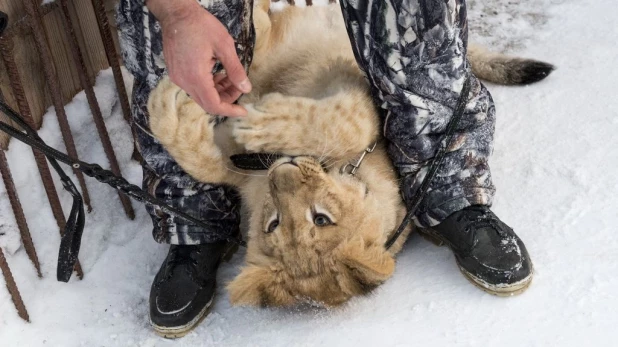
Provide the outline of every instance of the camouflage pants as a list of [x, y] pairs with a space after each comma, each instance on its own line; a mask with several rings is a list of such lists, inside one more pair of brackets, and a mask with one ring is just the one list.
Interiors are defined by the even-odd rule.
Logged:
[[[149, 12], [144, 4], [145, 0], [120, 0], [117, 10], [117, 22], [124, 62], [127, 69], [135, 76], [132, 98], [132, 129], [136, 148], [142, 157], [143, 177], [143, 188], [159, 198], [199, 219], [213, 222], [219, 226], [211, 230], [205, 230], [182, 219], [169, 215], [157, 208], [146, 207], [153, 220], [153, 236], [157, 242], [176, 244], [199, 244], [219, 241], [238, 234], [240, 219], [240, 196], [232, 187], [197, 182], [185, 172], [181, 168], [151, 134], [148, 121], [147, 102], [150, 92], [166, 72], [163, 58], [161, 28], [155, 17]], [[227, 0], [212, 2], [207, 9], [225, 24], [237, 43], [237, 53], [247, 69], [251, 61], [254, 33], [252, 22], [252, 1]]]
[[[465, 56], [467, 34], [465, 0], [360, 0], [351, 2], [341, 0], [341, 5], [357, 60], [369, 79], [376, 102], [384, 109], [384, 134], [390, 142], [389, 152], [402, 177], [402, 193], [407, 202], [420, 185], [430, 162], [439, 145], [445, 128], [451, 116], [469, 68]], [[154, 208], [147, 208], [153, 219], [155, 241], [176, 244], [200, 244], [224, 239], [238, 232], [240, 199], [236, 191], [229, 187], [197, 182], [185, 173], [150, 133], [146, 105], [149, 93], [166, 72], [162, 52], [161, 27], [144, 5], [144, 0], [119, 0], [117, 20], [125, 65], [135, 77], [132, 101], [132, 126], [136, 147], [141, 154], [144, 174], [143, 186], [152, 194], [201, 219], [216, 222], [221, 227], [211, 230], [205, 230]], [[466, 111], [458, 129], [456, 145], [449, 152], [417, 214], [416, 223], [423, 226], [435, 225], [452, 213], [473, 204], [490, 204], [494, 191], [487, 162], [491, 149], [495, 114], [491, 96], [477, 79], [473, 78], [473, 85]], [[251, 19], [251, 0], [213, 0], [205, 7], [225, 24], [237, 43], [237, 53], [246, 67], [250, 64], [254, 37]]]
[[[467, 42], [466, 0], [342, 0], [341, 7], [357, 61], [369, 79], [375, 101], [384, 111], [384, 136], [390, 141], [389, 154], [402, 178], [401, 190], [406, 202], [410, 203], [411, 198], [422, 183], [428, 168], [428, 164], [437, 151], [443, 138], [443, 134], [456, 106], [469, 66], [466, 56]], [[416, 224], [427, 227], [438, 224], [452, 213], [474, 204], [490, 205], [495, 191], [487, 161], [491, 153], [495, 123], [495, 108], [490, 94], [477, 78], [471, 76], [472, 88], [466, 108], [457, 130], [455, 140], [416, 215]]]

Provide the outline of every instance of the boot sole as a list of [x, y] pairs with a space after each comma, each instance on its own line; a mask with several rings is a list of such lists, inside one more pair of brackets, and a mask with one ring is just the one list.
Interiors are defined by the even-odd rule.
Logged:
[[[214, 301], [214, 294], [213, 297], [193, 320], [185, 325], [176, 327], [165, 327], [157, 325], [150, 320], [150, 323], [156, 334], [164, 338], [171, 339], [181, 338], [185, 336], [201, 323], [210, 312]], [[221, 257], [222, 261], [228, 262], [232, 259], [233, 255], [238, 251], [239, 247], [237, 244], [231, 244]]]
[[[466, 270], [457, 262], [457, 265], [460, 271], [468, 281], [478, 288], [490, 294], [501, 297], [508, 297], [521, 294], [531, 285], [534, 272], [533, 267], [529, 276], [518, 282], [508, 285], [494, 285], [480, 279]], [[419, 230], [419, 234], [424, 238], [437, 246], [447, 246], [452, 249], [450, 243], [432, 230], [430, 228], [425, 230]]]
[[202, 310], [193, 320], [186, 324], [182, 326], [172, 327], [167, 327], [159, 326], [154, 324], [151, 319], [150, 323], [154, 330], [156, 334], [162, 337], [170, 339], [174, 339], [182, 337], [187, 334], [200, 324], [203, 319], [210, 313], [214, 299], [214, 294], [213, 297]]
[[490, 294], [501, 297], [508, 297], [518, 295], [524, 292], [531, 284], [534, 272], [532, 270], [529, 276], [522, 280], [518, 282], [505, 286], [492, 285], [478, 278], [470, 273], [464, 269], [458, 264], [460, 271], [468, 281], [480, 289]]

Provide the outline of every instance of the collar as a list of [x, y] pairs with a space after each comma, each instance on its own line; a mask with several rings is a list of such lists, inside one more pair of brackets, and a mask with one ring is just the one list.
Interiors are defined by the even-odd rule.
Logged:
[[266, 170], [277, 160], [283, 157], [283, 154], [271, 153], [244, 153], [242, 154], [236, 154], [231, 156], [230, 159], [235, 167], [244, 170]]
[[[284, 156], [283, 154], [273, 153], [245, 153], [241, 154], [236, 154], [231, 156], [230, 158], [234, 166], [240, 169], [247, 170], [267, 170], [277, 160]], [[357, 159], [342, 166], [340, 170], [341, 173], [347, 173], [354, 176], [368, 153], [372, 153], [375, 149], [377, 145], [377, 141], [360, 154]]]

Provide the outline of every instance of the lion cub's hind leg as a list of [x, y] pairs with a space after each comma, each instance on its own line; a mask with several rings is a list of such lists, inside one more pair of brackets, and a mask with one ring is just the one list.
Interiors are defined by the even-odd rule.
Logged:
[[166, 77], [160, 81], [156, 88], [152, 91], [148, 103], [148, 108], [150, 119], [150, 128], [154, 135], [181, 167], [190, 175], [199, 181], [213, 183], [225, 183], [227, 172], [221, 151], [214, 142], [214, 134], [215, 118], [208, 114], [183, 91]]
[[254, 53], [256, 56], [254, 60], [259, 64], [263, 62], [267, 64], [268, 60], [269, 52], [274, 49], [283, 42], [285, 38], [289, 33], [291, 28], [299, 18], [305, 14], [304, 9], [297, 6], [287, 6], [278, 11], [270, 11], [270, 0], [257, 0], [254, 4], [254, 11], [253, 16], [254, 26], [256, 33], [256, 44], [254, 48]]
[[256, 33], [256, 45], [255, 49], [267, 48], [270, 44], [271, 24], [269, 13], [270, 1], [268, 0], [257, 0], [254, 4], [254, 9], [253, 18], [254, 26]]

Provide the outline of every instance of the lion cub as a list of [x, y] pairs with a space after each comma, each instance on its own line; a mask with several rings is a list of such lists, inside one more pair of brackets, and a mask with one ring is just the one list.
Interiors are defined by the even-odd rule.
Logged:
[[[249, 212], [248, 246], [245, 265], [239, 274], [228, 286], [232, 303], [241, 305], [284, 306], [308, 301], [329, 306], [342, 304], [352, 297], [368, 293], [391, 276], [395, 267], [394, 255], [400, 250], [410, 229], [387, 251], [383, 245], [405, 216], [406, 210], [399, 193], [398, 179], [379, 136], [379, 116], [369, 94], [369, 87], [355, 61], [338, 5], [301, 8], [290, 6], [279, 12], [268, 13], [269, 1], [260, 1], [254, 11], [254, 21], [257, 35], [253, 63], [249, 72], [254, 87], [252, 93], [243, 97], [240, 102], [248, 109], [248, 117], [228, 120], [216, 126], [215, 117], [205, 113], [190, 97], [167, 79], [163, 79], [152, 93], [148, 104], [151, 131], [185, 171], [199, 181], [227, 184], [238, 187]], [[243, 152], [284, 153], [289, 156], [277, 160], [267, 172], [243, 172], [230, 164], [229, 155]], [[471, 50], [472, 65], [479, 77], [507, 84], [497, 72], [509, 70], [508, 60], [496, 55], [483, 62], [484, 55]], [[355, 175], [339, 170], [377, 142], [375, 150], [366, 156]]]

